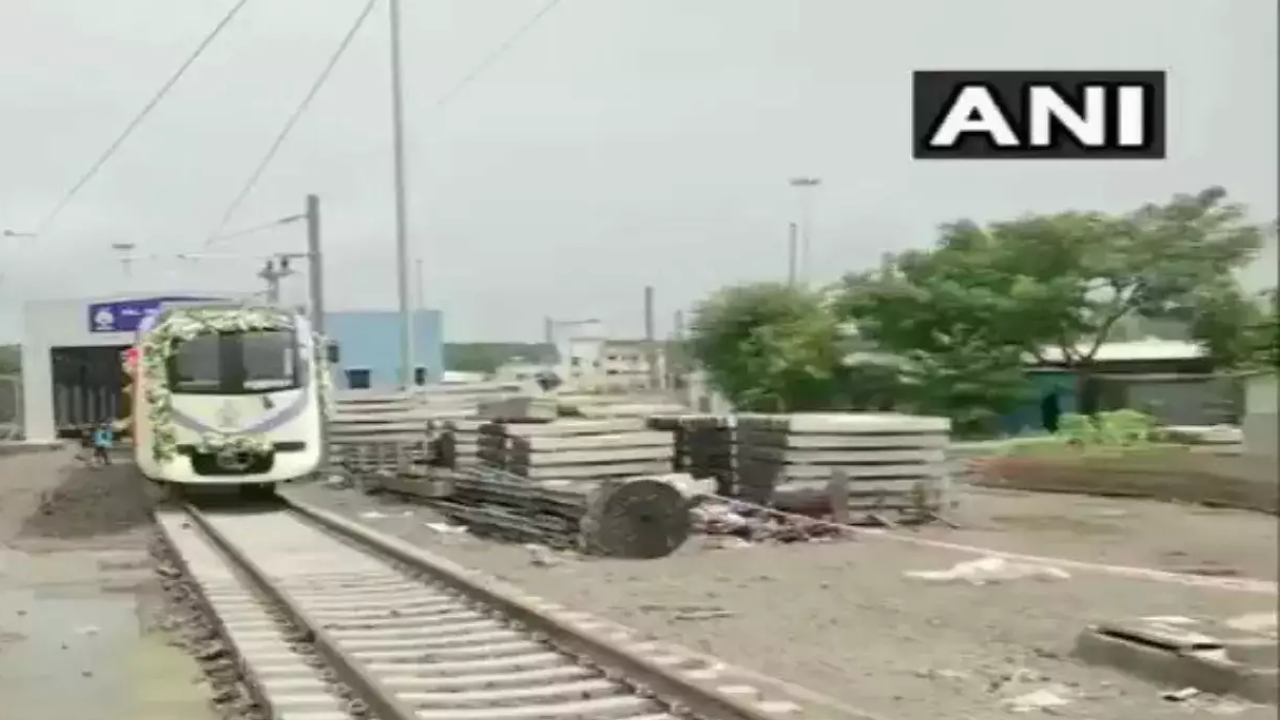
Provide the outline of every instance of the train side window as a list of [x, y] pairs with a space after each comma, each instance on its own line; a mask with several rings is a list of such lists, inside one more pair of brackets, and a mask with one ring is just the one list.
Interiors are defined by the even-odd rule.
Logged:
[[340, 348], [338, 343], [330, 341], [327, 345], [327, 359], [330, 364], [336, 364], [340, 362]]
[[427, 380], [427, 371], [425, 367], [421, 366], [416, 366], [414, 369], [414, 384], [418, 386], [422, 386], [426, 384]]
[[371, 386], [371, 371], [366, 368], [346, 368], [344, 371], [349, 389], [369, 389]]

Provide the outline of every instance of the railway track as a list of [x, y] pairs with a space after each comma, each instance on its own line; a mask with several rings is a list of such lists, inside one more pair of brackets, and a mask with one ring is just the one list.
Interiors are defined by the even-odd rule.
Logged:
[[671, 720], [808, 720], [842, 713], [818, 712], [771, 687], [766, 692], [729, 666], [640, 637], [624, 627], [526, 595], [512, 587], [320, 509], [282, 499], [280, 506], [236, 511], [203, 510], [192, 505], [156, 511], [159, 527], [223, 639], [233, 650], [255, 701], [268, 717], [278, 720]]

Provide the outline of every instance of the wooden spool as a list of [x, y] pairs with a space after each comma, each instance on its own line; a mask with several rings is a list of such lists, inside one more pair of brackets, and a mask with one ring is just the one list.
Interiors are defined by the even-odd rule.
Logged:
[[587, 497], [579, 528], [579, 547], [586, 554], [635, 559], [649, 559], [667, 556], [680, 547], [690, 535], [689, 499], [678, 485], [659, 477], [639, 477], [623, 481], [607, 482]]

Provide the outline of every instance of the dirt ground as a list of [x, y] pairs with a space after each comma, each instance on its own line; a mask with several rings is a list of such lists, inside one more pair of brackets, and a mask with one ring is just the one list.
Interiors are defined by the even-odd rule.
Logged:
[[[934, 584], [904, 576], [904, 571], [945, 569], [976, 554], [874, 537], [841, 543], [710, 549], [695, 541], [670, 558], [652, 561], [615, 561], [557, 556], [548, 564], [544, 553], [429, 528], [438, 518], [424, 508], [366, 497], [354, 491], [311, 485], [291, 489], [296, 496], [330, 508], [547, 597], [822, 693], [837, 707], [851, 707], [892, 720], [988, 719], [1016, 711], [1011, 700], [1044, 689], [1069, 703], [1040, 712], [1064, 717], [1118, 720], [1230, 716], [1250, 720], [1273, 717], [1276, 710], [1204, 695], [1185, 702], [1162, 698], [1163, 689], [1110, 669], [1086, 666], [1068, 657], [1076, 636], [1090, 620], [1148, 615], [1224, 617], [1276, 609], [1276, 595], [1202, 588], [1073, 569], [1067, 579], [1044, 581], [1025, 579], [992, 585]], [[1095, 502], [983, 492], [966, 497], [956, 515], [973, 529], [929, 529], [911, 537], [1000, 546], [1010, 550], [1094, 561], [1150, 564], [1214, 560], [1258, 575], [1275, 558], [1276, 520], [1125, 501]]]
[[70, 451], [44, 452], [0, 456], [0, 718], [38, 717], [44, 720], [69, 720], [92, 717], [108, 720], [214, 720], [200, 666], [175, 646], [168, 604], [156, 577], [148, 549], [151, 532], [144, 486], [131, 466], [89, 469], [75, 462]]
[[[18, 525], [18, 542], [40, 539], [80, 540], [126, 532], [150, 523], [150, 503], [145, 491], [145, 485], [131, 464], [121, 463], [104, 467], [86, 467], [64, 453], [10, 457], [6, 464], [5, 481], [9, 491], [19, 495], [17, 514], [10, 516], [6, 510], [0, 517], [0, 526]], [[60, 479], [52, 484], [48, 480], [52, 471]], [[21, 482], [11, 483], [10, 477], [22, 478]]]
[[934, 525], [920, 530], [917, 535], [949, 542], [984, 546], [1013, 552], [1064, 557], [1085, 561], [1223, 576], [1237, 575], [1275, 580], [1280, 569], [1280, 519], [1272, 515], [1145, 500], [968, 488], [957, 509], [947, 517], [962, 525], [958, 530]]

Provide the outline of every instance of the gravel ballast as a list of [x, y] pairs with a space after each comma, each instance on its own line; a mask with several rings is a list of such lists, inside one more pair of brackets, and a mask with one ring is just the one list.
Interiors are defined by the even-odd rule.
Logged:
[[[1165, 700], [1163, 689], [1109, 669], [1085, 666], [1069, 657], [1076, 635], [1092, 620], [1146, 615], [1229, 616], [1275, 609], [1275, 596], [1216, 590], [1074, 570], [1062, 580], [1021, 579], [990, 585], [938, 584], [904, 576], [905, 571], [946, 569], [976, 554], [872, 538], [853, 541], [713, 549], [694, 541], [671, 557], [649, 561], [583, 559], [479, 539], [465, 533], [442, 533], [426, 525], [439, 519], [426, 508], [367, 497], [353, 490], [310, 485], [290, 490], [296, 497], [336, 511], [576, 609], [589, 611], [747, 668], [810, 688], [846, 705], [892, 720], [991, 719], [1020, 711], [1019, 699], [1032, 704], [1033, 712], [1098, 720], [1145, 720], [1226, 715], [1250, 720], [1273, 717], [1275, 710], [1202, 695], [1185, 700]], [[1052, 549], [1078, 560], [1098, 560], [1099, 537], [1079, 532], [1076, 540], [1036, 537], [1036, 529], [1001, 530], [1005, 549], [1031, 553]], [[955, 543], [984, 539], [974, 531], [929, 531]], [[979, 495], [968, 512], [1009, 515], [1011, 506], [982, 509]], [[1056, 708], [1035, 704], [1051, 696], [1066, 701]]]

